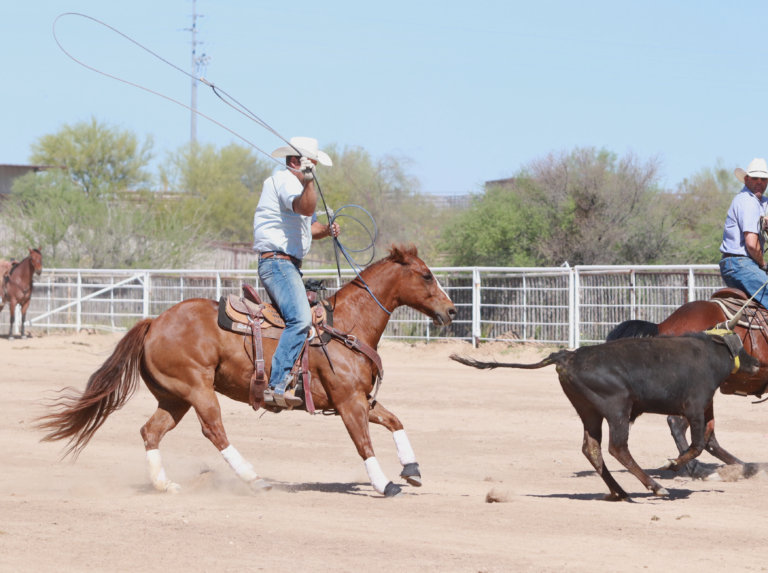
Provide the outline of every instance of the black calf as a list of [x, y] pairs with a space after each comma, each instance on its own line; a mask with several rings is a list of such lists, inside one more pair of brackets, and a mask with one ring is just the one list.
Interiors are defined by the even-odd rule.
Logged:
[[760, 363], [745, 351], [738, 336], [734, 334], [699, 334], [676, 337], [640, 338], [621, 339], [594, 346], [583, 347], [573, 351], [564, 350], [552, 354], [537, 364], [515, 364], [479, 361], [453, 354], [450, 358], [464, 364], [483, 369], [500, 367], [534, 369], [555, 363], [562, 388], [583, 422], [584, 428], [583, 452], [610, 490], [609, 499], [625, 499], [629, 496], [617, 483], [606, 468], [601, 454], [602, 422], [606, 418], [609, 428], [609, 452], [656, 495], [668, 495], [667, 491], [642, 470], [631, 456], [628, 447], [629, 425], [642, 413], [680, 415], [686, 418], [691, 428], [691, 446], [667, 466], [674, 470], [700, 454], [713, 430], [713, 396], [718, 387], [731, 372], [738, 369], [752, 373], [757, 371]]

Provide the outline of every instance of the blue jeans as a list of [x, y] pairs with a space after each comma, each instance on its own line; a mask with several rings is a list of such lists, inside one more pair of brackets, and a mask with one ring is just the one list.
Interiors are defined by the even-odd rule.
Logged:
[[733, 288], [737, 288], [747, 293], [750, 297], [763, 287], [757, 295], [754, 300], [759, 303], [768, 308], [768, 285], [764, 285], [768, 280], [768, 274], [759, 268], [758, 264], [750, 257], [729, 257], [721, 259], [719, 263], [720, 273], [726, 285]]
[[279, 393], [284, 392], [292, 366], [298, 358], [311, 325], [311, 312], [300, 270], [289, 260], [274, 258], [259, 260], [258, 269], [259, 277], [272, 302], [279, 310], [285, 322], [285, 326], [272, 359], [271, 371], [269, 385]]

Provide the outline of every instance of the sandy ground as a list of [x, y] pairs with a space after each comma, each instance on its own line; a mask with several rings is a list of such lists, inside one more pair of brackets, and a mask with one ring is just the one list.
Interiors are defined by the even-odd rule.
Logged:
[[[654, 470], [675, 451], [663, 416], [641, 416], [631, 432], [630, 447], [636, 459], [670, 491], [670, 498], [656, 498], [605, 452], [609, 468], [633, 498], [633, 502], [603, 502], [607, 489], [581, 453], [581, 423], [560, 389], [553, 366], [535, 371], [476, 371], [447, 359], [453, 350], [502, 360], [537, 361], [548, 349], [490, 345], [477, 349], [462, 343], [415, 345], [387, 342], [380, 349], [386, 373], [379, 399], [403, 420], [420, 464], [425, 484], [420, 488], [405, 486], [403, 495], [389, 500], [376, 494], [339, 418], [294, 413], [256, 415], [247, 405], [221, 398], [224, 421], [231, 441], [276, 488], [263, 495], [250, 494], [203, 435], [192, 413], [164, 440], [162, 449], [168, 476], [184, 488], [176, 495], [154, 492], [147, 479], [139, 428], [156, 407], [145, 387], [104, 425], [76, 462], [60, 461], [61, 444], [41, 443], [32, 423], [46, 397], [63, 386], [81, 387], [112, 350], [120, 335], [83, 334], [0, 341], [3, 398], [0, 404], [0, 571], [402, 571], [656, 571], [682, 567], [691, 571], [768, 571], [768, 480], [763, 473], [735, 481], [705, 481]], [[768, 404], [753, 404], [749, 398], [716, 396], [719, 442], [746, 461], [768, 462]], [[384, 471], [396, 482], [400, 469], [393, 441], [385, 428], [372, 426], [374, 445]], [[717, 470], [716, 460], [704, 453], [700, 459]]]

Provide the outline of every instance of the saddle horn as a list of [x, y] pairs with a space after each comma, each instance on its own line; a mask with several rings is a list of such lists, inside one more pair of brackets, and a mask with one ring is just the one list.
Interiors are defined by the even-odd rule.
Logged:
[[727, 322], [718, 324], [717, 328], [724, 328], [729, 331], [733, 331], [734, 327], [737, 325], [743, 314], [746, 308], [749, 301], [744, 304], [734, 316], [729, 320]]

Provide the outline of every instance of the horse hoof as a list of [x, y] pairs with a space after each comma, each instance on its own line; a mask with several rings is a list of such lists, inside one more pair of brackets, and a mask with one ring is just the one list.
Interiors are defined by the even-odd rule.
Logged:
[[384, 497], [394, 497], [398, 495], [402, 492], [402, 488], [398, 485], [397, 485], [390, 481], [385, 488], [384, 493]]
[[252, 491], [256, 493], [266, 492], [272, 489], [272, 484], [265, 480], [261, 478], [257, 478], [248, 484]]
[[654, 494], [655, 495], [660, 497], [669, 496], [669, 493], [667, 489], [662, 487], [653, 492]]
[[409, 484], [416, 487], [420, 487], [422, 484], [421, 476], [418, 463], [407, 463], [401, 472], [400, 476]]
[[169, 482], [165, 488], [164, 492], [171, 494], [176, 494], [180, 493], [181, 489], [180, 485], [174, 482]]

